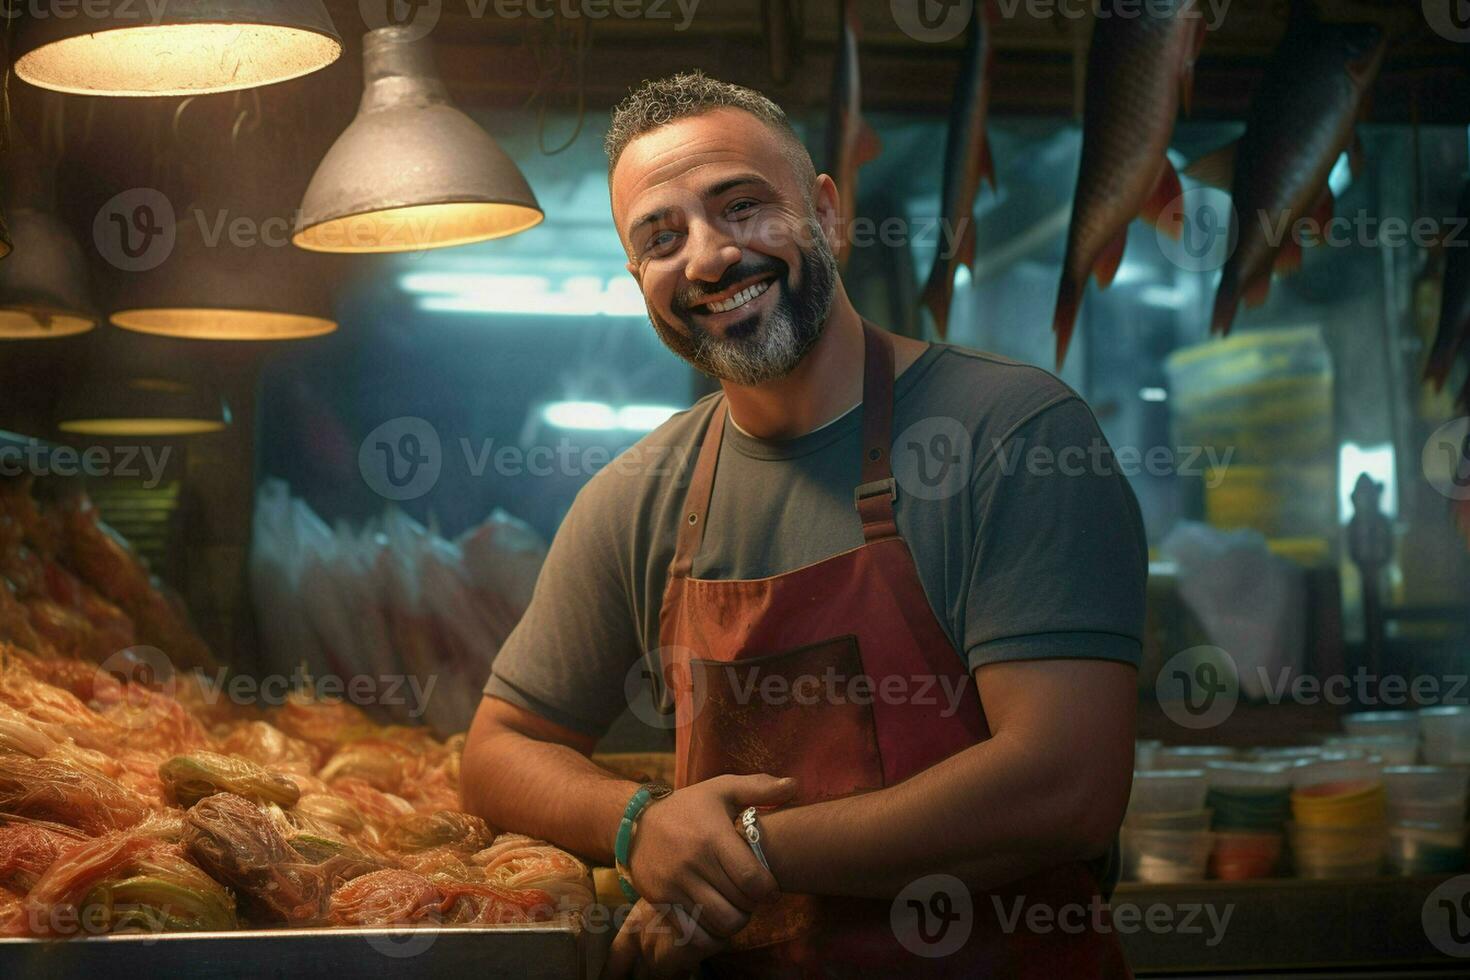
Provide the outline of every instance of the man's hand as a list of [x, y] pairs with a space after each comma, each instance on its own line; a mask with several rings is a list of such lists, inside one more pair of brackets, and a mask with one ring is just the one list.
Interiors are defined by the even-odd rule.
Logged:
[[743, 929], [757, 905], [777, 895], [777, 881], [761, 864], [733, 824], [739, 812], [749, 806], [775, 806], [789, 802], [796, 792], [796, 781], [764, 775], [741, 776], [726, 775], [687, 787], [649, 806], [641, 817], [628, 855], [633, 884], [643, 898], [657, 906], [676, 906], [696, 913], [700, 927], [716, 938], [727, 939]]
[[729, 943], [713, 936], [697, 922], [697, 915], [676, 906], [657, 906], [641, 899], [633, 907], [614, 940], [607, 962], [602, 973], [602, 980], [674, 980], [686, 977], [705, 959], [726, 949]]

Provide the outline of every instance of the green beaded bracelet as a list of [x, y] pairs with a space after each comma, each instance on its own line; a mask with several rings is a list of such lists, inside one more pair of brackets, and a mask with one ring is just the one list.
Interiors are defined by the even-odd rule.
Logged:
[[621, 820], [615, 840], [615, 865], [619, 886], [630, 903], [635, 903], [641, 898], [631, 883], [628, 868], [629, 853], [634, 825], [644, 810], [655, 800], [668, 796], [673, 790], [667, 784], [651, 783], [640, 787], [632, 796]]
[[644, 786], [638, 789], [628, 803], [618, 829], [615, 842], [615, 862], [620, 888], [630, 903], [636, 903], [640, 898], [627, 876], [627, 865], [634, 822], [651, 801], [652, 797], [648, 787]]

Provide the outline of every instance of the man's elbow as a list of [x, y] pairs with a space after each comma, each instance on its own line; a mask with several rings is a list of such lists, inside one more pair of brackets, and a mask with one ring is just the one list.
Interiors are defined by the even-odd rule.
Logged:
[[1129, 793], [1129, 781], [1126, 776], [1121, 779], [1096, 778], [1076, 780], [1059, 807], [1060, 822], [1057, 827], [1060, 848], [1070, 860], [1089, 861], [1104, 855], [1110, 850], [1124, 817]]

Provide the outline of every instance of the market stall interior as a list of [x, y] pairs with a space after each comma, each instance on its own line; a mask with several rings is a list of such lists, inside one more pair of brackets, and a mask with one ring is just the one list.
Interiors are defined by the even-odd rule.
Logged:
[[[1087, 399], [1143, 509], [1151, 559], [1136, 768], [1113, 907], [1230, 906], [1238, 917], [1222, 938], [1140, 928], [1123, 937], [1138, 974], [1456, 970], [1470, 945], [1435, 909], [1465, 907], [1470, 740], [1470, 30], [1455, 2], [1146, 2], [1137, 16], [1098, 17], [1099, 3], [708, 0], [698, 3], [494, 5], [203, 1], [171, 4], [162, 20], [47, 17], [48, 4], [6, 21], [7, 91], [0, 170], [0, 740], [0, 961], [7, 976], [60, 954], [75, 969], [212, 953], [130, 945], [128, 934], [240, 933], [240, 963], [312, 964], [327, 948], [386, 976], [407, 925], [444, 935], [418, 962], [445, 971], [488, 964], [529, 977], [595, 975], [607, 936], [596, 910], [622, 901], [611, 873], [461, 811], [458, 756], [495, 654], [525, 610], [549, 543], [580, 489], [615, 456], [713, 388], [659, 342], [610, 214], [604, 136], [613, 105], [644, 77], [694, 69], [765, 92], [782, 105], [853, 211], [842, 275], [861, 313], [900, 335], [967, 346], [1052, 369]], [[673, 737], [637, 674], [598, 758], [624, 775], [666, 775]]]

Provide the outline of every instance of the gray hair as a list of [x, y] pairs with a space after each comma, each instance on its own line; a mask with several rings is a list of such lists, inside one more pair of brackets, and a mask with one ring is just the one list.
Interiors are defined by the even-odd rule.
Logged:
[[738, 109], [754, 116], [776, 132], [781, 139], [784, 152], [802, 186], [803, 195], [810, 201], [816, 173], [812, 158], [783, 110], [767, 97], [752, 89], [710, 78], [698, 70], [651, 81], [646, 80], [616, 107], [604, 143], [611, 175], [627, 146], [635, 139], [670, 123], [724, 108]]

